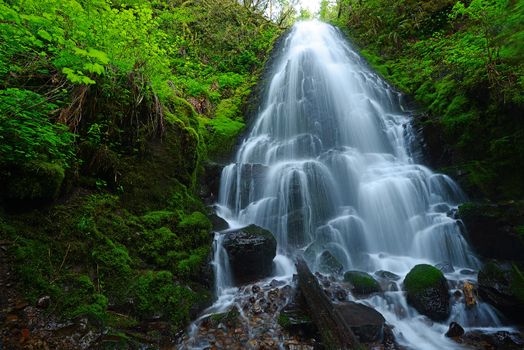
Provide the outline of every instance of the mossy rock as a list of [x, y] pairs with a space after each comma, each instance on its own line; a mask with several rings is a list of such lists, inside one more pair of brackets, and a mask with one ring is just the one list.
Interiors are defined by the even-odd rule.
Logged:
[[65, 169], [59, 164], [40, 161], [32, 161], [21, 167], [12, 170], [7, 178], [4, 179], [5, 183], [4, 195], [7, 199], [23, 201], [40, 201], [47, 202], [55, 200], [59, 196], [61, 187], [65, 176]]
[[349, 283], [353, 286], [352, 293], [358, 296], [363, 296], [375, 293], [381, 292], [381, 288], [379, 283], [369, 274], [365, 272], [359, 271], [347, 271], [344, 275], [344, 280]]
[[419, 313], [423, 314], [436, 321], [442, 321], [448, 318], [451, 311], [449, 297], [449, 291], [446, 279], [441, 271], [435, 267], [425, 264], [421, 264], [415, 266], [406, 276], [403, 283], [407, 294], [407, 302], [414, 307]]

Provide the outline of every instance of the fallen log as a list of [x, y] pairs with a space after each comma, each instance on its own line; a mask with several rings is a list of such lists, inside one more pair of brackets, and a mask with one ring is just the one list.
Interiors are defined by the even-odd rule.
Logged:
[[326, 349], [354, 349], [360, 346], [360, 343], [340, 312], [325, 293], [319, 283], [316, 277], [312, 274], [304, 260], [299, 258], [296, 264], [298, 276], [298, 283], [311, 313], [311, 317], [318, 329], [323, 342]]

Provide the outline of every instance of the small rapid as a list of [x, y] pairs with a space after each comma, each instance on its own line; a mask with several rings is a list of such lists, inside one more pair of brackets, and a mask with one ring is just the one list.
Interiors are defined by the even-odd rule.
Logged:
[[[465, 200], [465, 195], [453, 180], [420, 164], [413, 146], [414, 134], [411, 129], [409, 112], [404, 109], [401, 95], [370, 69], [339, 31], [330, 25], [316, 21], [297, 23], [285, 39], [271, 72], [272, 77], [258, 115], [248, 135], [239, 148], [234, 162], [223, 169], [217, 212], [235, 228], [255, 224], [273, 232], [277, 241], [277, 256], [274, 261], [274, 278], [293, 285], [294, 257], [303, 255], [312, 271], [318, 271], [322, 254], [327, 251], [342, 264], [344, 270], [360, 270], [372, 274], [381, 270], [401, 276], [382, 293], [359, 299], [348, 298], [371, 306], [381, 313], [392, 328], [398, 343], [409, 349], [435, 350], [462, 348], [458, 343], [444, 336], [451, 321], [456, 321], [466, 328], [484, 330], [503, 329], [503, 321], [493, 308], [481, 301], [473, 308], [466, 308], [460, 297], [453, 297], [451, 317], [443, 323], [431, 322], [407, 304], [401, 283], [408, 272], [417, 264], [446, 264], [452, 267], [446, 274], [452, 293], [466, 280], [476, 282], [476, 275], [468, 272], [477, 271], [481, 264], [462, 235], [459, 224], [452, 214], [459, 204]], [[240, 290], [234, 286], [222, 241], [227, 232], [216, 233], [214, 262], [217, 301], [207, 314], [224, 310], [233, 303]]]

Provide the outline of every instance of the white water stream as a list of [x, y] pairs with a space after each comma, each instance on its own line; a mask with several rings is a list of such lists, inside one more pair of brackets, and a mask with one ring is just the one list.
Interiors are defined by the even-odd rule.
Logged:
[[[459, 273], [463, 269], [477, 270], [480, 264], [463, 237], [455, 220], [447, 214], [465, 199], [459, 187], [446, 175], [438, 174], [415, 162], [410, 150], [410, 141], [414, 137], [409, 126], [410, 119], [400, 100], [401, 96], [372, 71], [336, 29], [319, 21], [297, 23], [282, 45], [263, 104], [251, 130], [238, 151], [235, 162], [223, 169], [218, 207], [219, 214], [237, 227], [253, 223], [266, 228], [275, 234], [278, 244], [274, 275], [288, 278], [295, 272], [293, 256], [304, 253], [312, 270], [317, 270], [320, 256], [326, 249], [343, 264], [345, 270], [362, 270], [372, 274], [379, 270], [386, 270], [401, 276], [396, 288], [360, 301], [376, 308], [394, 328], [394, 334], [400, 344], [413, 349], [458, 349], [460, 345], [444, 336], [450, 321], [456, 321], [466, 328], [502, 327], [495, 310], [483, 303], [467, 311], [463, 303], [455, 302], [449, 321], [442, 323], [435, 323], [420, 315], [406, 303], [400, 283], [412, 267], [420, 263], [434, 264], [445, 262], [452, 265], [456, 272], [445, 275], [452, 282], [476, 277]], [[227, 255], [221, 245], [222, 235], [217, 233], [214, 264], [219, 299], [213, 310], [224, 310], [235, 294], [227, 262]]]

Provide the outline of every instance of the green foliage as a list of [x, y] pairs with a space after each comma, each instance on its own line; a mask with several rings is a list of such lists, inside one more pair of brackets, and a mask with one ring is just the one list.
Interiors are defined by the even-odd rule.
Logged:
[[406, 276], [404, 282], [404, 286], [407, 292], [415, 294], [423, 291], [428, 288], [433, 288], [438, 286], [445, 278], [442, 272], [438, 269], [430, 265], [424, 264], [419, 264], [414, 267]]
[[[237, 136], [244, 126], [242, 109], [280, 28], [234, 0], [185, 2], [161, 0], [157, 1], [0, 0], [0, 190], [2, 205], [24, 200], [21, 212], [4, 217], [0, 209], [0, 234], [15, 242], [13, 252], [25, 292], [33, 300], [45, 294], [51, 296], [53, 306], [49, 310], [65, 317], [85, 315], [114, 327], [129, 327], [158, 314], [178, 330], [188, 322], [190, 307], [208, 300], [199, 281], [209, 257], [211, 224], [205, 215], [206, 209], [197, 194], [197, 175], [202, 171], [200, 163], [208, 157], [231, 150]], [[42, 200], [51, 205], [44, 210], [31, 210]], [[119, 316], [107, 309], [116, 310], [127, 313]], [[55, 201], [60, 194], [66, 194], [58, 205]]]
[[16, 164], [20, 165], [27, 161], [38, 160], [55, 162], [67, 166], [74, 155], [73, 136], [66, 128], [59, 124], [52, 123], [49, 118], [52, 112], [57, 106], [47, 102], [43, 96], [28, 90], [9, 88], [0, 91], [0, 166]]

